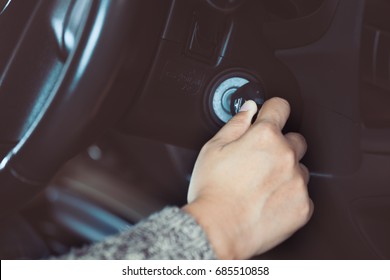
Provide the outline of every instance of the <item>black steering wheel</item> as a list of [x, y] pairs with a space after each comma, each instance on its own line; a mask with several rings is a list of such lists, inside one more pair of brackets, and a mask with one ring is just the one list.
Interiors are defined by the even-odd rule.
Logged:
[[[0, 167], [0, 215], [4, 215], [20, 208], [45, 187], [50, 179], [64, 162], [73, 156], [100, 134], [112, 126], [129, 107], [133, 97], [131, 89], [136, 90], [148, 67], [148, 61], [152, 59], [162, 24], [158, 21], [163, 19], [167, 9], [163, 3], [155, 3], [157, 11], [151, 11], [147, 1], [109, 0], [81, 0], [29, 1], [13, 0], [7, 2], [0, 18], [0, 155], [2, 159]], [[130, 78], [120, 74], [124, 72], [131, 76], [131, 86], [127, 82]]]

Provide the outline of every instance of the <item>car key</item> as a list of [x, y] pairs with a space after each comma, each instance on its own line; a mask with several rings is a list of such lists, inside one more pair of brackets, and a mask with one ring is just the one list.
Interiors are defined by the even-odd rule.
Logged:
[[231, 113], [233, 116], [237, 114], [240, 110], [242, 105], [248, 100], [253, 100], [257, 105], [259, 110], [265, 101], [265, 92], [263, 88], [259, 83], [254, 82], [250, 82], [239, 88], [232, 94], [231, 98], [230, 109]]

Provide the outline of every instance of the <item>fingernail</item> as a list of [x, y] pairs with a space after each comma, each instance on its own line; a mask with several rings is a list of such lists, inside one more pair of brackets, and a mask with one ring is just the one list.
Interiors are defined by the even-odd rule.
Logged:
[[242, 112], [254, 110], [254, 101], [250, 100], [249, 100], [245, 102], [241, 107], [239, 111], [240, 112]]

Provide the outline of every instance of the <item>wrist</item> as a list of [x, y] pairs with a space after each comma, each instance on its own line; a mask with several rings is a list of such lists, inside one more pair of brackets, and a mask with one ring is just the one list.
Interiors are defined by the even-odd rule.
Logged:
[[[218, 207], [209, 206], [210, 203], [203, 203], [199, 201], [195, 201], [191, 203], [186, 205], [182, 209], [193, 217], [196, 221], [203, 229], [216, 255], [220, 259], [237, 259], [238, 257], [236, 253], [235, 246], [234, 238], [232, 238], [232, 234], [234, 225], [232, 225], [226, 221], [226, 215], [218, 215], [221, 213], [221, 209], [217, 209]], [[228, 225], [232, 228], [225, 228], [224, 225]]]

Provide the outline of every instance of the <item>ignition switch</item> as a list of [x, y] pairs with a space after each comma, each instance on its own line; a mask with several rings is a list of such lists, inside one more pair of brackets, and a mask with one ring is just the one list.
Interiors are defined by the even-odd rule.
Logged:
[[246, 100], [253, 100], [260, 106], [265, 102], [265, 92], [262, 86], [254, 76], [249, 75], [242, 73], [231, 73], [233, 74], [223, 75], [211, 88], [211, 100], [212, 116], [217, 119], [219, 123], [221, 122], [225, 123], [240, 110], [241, 107]]

